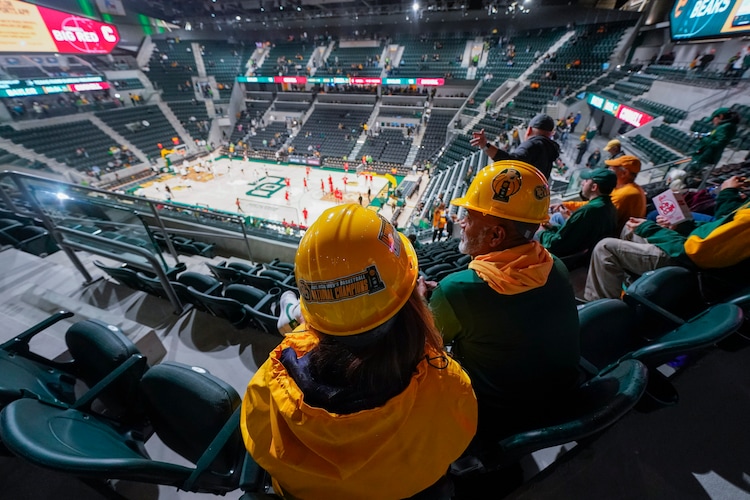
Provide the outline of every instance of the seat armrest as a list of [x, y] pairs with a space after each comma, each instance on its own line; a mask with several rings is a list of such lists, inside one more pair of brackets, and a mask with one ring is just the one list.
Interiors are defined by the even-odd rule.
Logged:
[[55, 324], [63, 320], [74, 316], [74, 313], [62, 310], [55, 313], [46, 319], [40, 322], [6, 342], [0, 345], [0, 349], [10, 352], [29, 352], [29, 342], [34, 336]]

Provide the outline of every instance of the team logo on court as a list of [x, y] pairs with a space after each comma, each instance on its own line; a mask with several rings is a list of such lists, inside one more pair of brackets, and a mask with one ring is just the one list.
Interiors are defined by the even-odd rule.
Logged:
[[337, 279], [324, 281], [313, 281], [299, 280], [298, 285], [300, 294], [307, 302], [324, 303], [341, 301], [375, 293], [385, 289], [385, 285], [380, 276], [376, 266], [372, 264], [361, 272]]
[[511, 197], [520, 191], [522, 184], [522, 174], [517, 170], [512, 168], [508, 168], [503, 170], [492, 179], [493, 201], [508, 202]]

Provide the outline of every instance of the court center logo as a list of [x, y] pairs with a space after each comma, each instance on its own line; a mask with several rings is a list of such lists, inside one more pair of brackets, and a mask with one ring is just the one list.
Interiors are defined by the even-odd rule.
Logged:
[[517, 170], [513, 168], [506, 168], [496, 175], [492, 180], [493, 200], [507, 203], [511, 197], [520, 191], [523, 181], [521, 173]]
[[360, 272], [345, 277], [324, 281], [313, 281], [299, 280], [298, 285], [300, 294], [306, 302], [315, 303], [324, 303], [337, 302], [375, 293], [385, 289], [385, 285], [375, 265], [372, 265]]

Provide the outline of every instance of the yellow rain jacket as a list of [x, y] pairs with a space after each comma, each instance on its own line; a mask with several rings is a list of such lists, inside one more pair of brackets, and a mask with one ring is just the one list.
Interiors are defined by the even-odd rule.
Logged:
[[407, 388], [382, 406], [349, 414], [335, 414], [306, 404], [302, 392], [280, 361], [282, 350], [292, 347], [298, 358], [317, 346], [317, 337], [303, 330], [286, 337], [252, 378], [243, 401], [241, 429], [247, 449], [253, 457], [273, 478], [275, 491], [287, 498], [310, 500], [402, 499], [413, 495], [432, 485], [446, 473], [450, 463], [461, 455], [475, 434], [477, 422], [477, 403], [468, 377], [455, 360], [440, 357], [443, 353], [428, 353], [432, 360], [420, 362]]

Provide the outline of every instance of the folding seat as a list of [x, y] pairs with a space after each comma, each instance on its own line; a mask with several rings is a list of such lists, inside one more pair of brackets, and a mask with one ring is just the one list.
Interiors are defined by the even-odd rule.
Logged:
[[[222, 282], [211, 276], [193, 272], [184, 272], [177, 277], [176, 280], [170, 280], [170, 284], [180, 302], [184, 305], [191, 304], [200, 310], [204, 310], [200, 302], [195, 302], [192, 296], [187, 289], [191, 287], [203, 293], [211, 295], [221, 295]], [[162, 298], [168, 297], [163, 285], [157, 277], [147, 275], [141, 272], [137, 272], [137, 277], [143, 286], [149, 293]]]
[[174, 362], [164, 362], [149, 369], [138, 380], [136, 397], [133, 402], [147, 417], [159, 439], [181, 457], [179, 462], [151, 458], [145, 449], [150, 435], [141, 433], [139, 427], [112, 421], [89, 411], [86, 402], [96, 398], [101, 391], [111, 389], [117, 382], [117, 372], [82, 396], [72, 407], [58, 405], [51, 401], [28, 399], [17, 400], [6, 407], [0, 415], [0, 438], [12, 453], [37, 466], [101, 483], [101, 489], [107, 489], [110, 481], [119, 479], [146, 483], [170, 485], [185, 491], [223, 494], [239, 489], [246, 453], [239, 428], [241, 398], [233, 387], [202, 369]]
[[93, 260], [94, 264], [117, 282], [134, 290], [148, 292], [150, 291], [148, 287], [144, 285], [138, 277], [138, 270], [127, 264], [122, 264], [116, 267], [108, 266], [97, 260]]
[[583, 383], [564, 398], [564, 404], [544, 412], [533, 427], [500, 440], [496, 445], [487, 449], [481, 454], [462, 456], [451, 465], [449, 472], [463, 498], [480, 498], [486, 496], [486, 491], [473, 491], [481, 481], [482, 474], [498, 471], [539, 450], [576, 441], [580, 449], [618, 421], [638, 403], [646, 388], [648, 373], [646, 367], [638, 360], [628, 359], [612, 366]]
[[56, 252], [59, 248], [52, 237], [47, 230], [41, 227], [30, 225], [12, 225], [0, 230], [0, 244], [10, 245], [19, 250], [39, 256], [47, 255]]
[[[644, 294], [637, 293], [629, 287], [624, 300], [612, 299], [602, 299], [579, 306], [579, 319], [581, 335], [581, 357], [591, 364], [583, 363], [590, 373], [595, 373], [609, 365], [627, 359], [637, 359], [645, 364], [653, 372], [648, 391], [654, 401], [664, 405], [677, 403], [676, 391], [668, 380], [655, 369], [681, 355], [709, 348], [736, 332], [743, 323], [744, 316], [741, 308], [734, 304], [722, 303], [708, 307], [694, 309], [692, 314], [685, 312], [689, 309], [684, 305], [681, 311], [689, 317], [684, 319], [666, 308], [674, 305], [682, 299], [688, 300], [696, 291], [686, 285], [680, 290], [669, 287], [657, 286], [659, 292], [646, 291], [648, 287], [641, 283], [636, 289]], [[680, 276], [671, 282], [675, 284], [685, 277]], [[646, 295], [659, 300], [660, 304], [650, 300]]]
[[207, 311], [214, 316], [228, 320], [236, 329], [252, 328], [268, 333], [276, 331], [277, 316], [271, 313], [274, 304], [278, 301], [282, 289], [276, 288], [266, 291], [244, 284], [230, 284], [226, 288], [222, 297], [201, 292], [192, 287], [188, 287], [188, 291], [193, 298], [194, 303], [199, 303]]
[[90, 388], [95, 386], [118, 367], [129, 361], [131, 365], [121, 377], [118, 383], [98, 396], [99, 411], [110, 417], [129, 422], [142, 422], [142, 415], [132, 404], [132, 380], [138, 380], [147, 368], [146, 362], [135, 345], [115, 326], [96, 320], [84, 320], [72, 324], [65, 333], [65, 343], [68, 350], [65, 360], [52, 360], [33, 352], [30, 344], [35, 336], [62, 320], [72, 317], [73, 313], [61, 311], [26, 330], [0, 346], [0, 408], [15, 400], [26, 397], [39, 398], [61, 405], [72, 405], [82, 384]]

